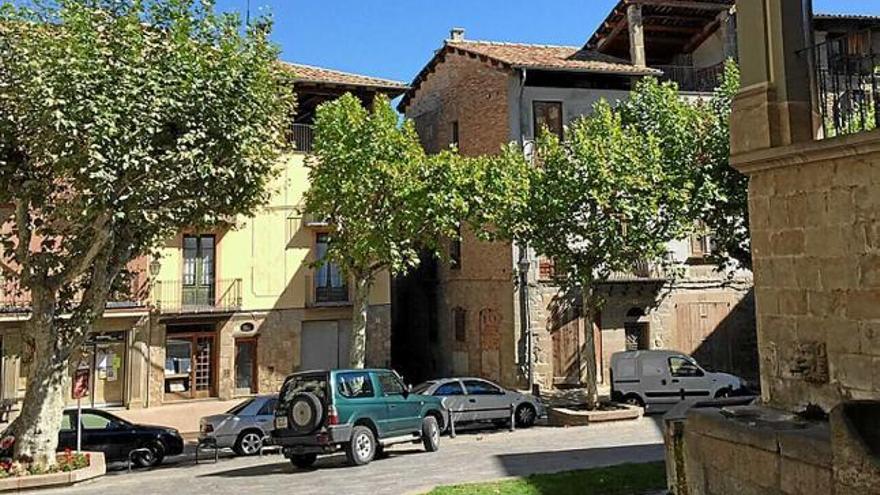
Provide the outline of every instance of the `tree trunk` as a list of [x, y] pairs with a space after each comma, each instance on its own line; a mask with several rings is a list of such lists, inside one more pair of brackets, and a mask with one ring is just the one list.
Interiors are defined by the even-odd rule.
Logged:
[[370, 291], [372, 286], [372, 275], [357, 275], [355, 278], [356, 285], [354, 293], [352, 325], [350, 338], [349, 361], [350, 367], [355, 368], [362, 368], [365, 366], [366, 354], [366, 346], [369, 300]]
[[582, 312], [585, 324], [585, 335], [584, 344], [581, 357], [581, 380], [585, 387], [586, 391], [586, 401], [588, 409], [595, 409], [598, 405], [598, 376], [596, 362], [596, 347], [594, 327], [595, 315], [595, 303], [591, 284], [586, 284], [582, 294]]
[[27, 377], [27, 389], [20, 414], [10, 428], [16, 439], [15, 446], [15, 458], [33, 459], [36, 464], [44, 466], [52, 466], [56, 464], [55, 454], [57, 447], [59, 431], [70, 383], [68, 371], [70, 355], [73, 349], [73, 342], [58, 335], [55, 326], [55, 304], [54, 297], [36, 289], [33, 294], [33, 315], [25, 327], [25, 342], [32, 343], [29, 369]]

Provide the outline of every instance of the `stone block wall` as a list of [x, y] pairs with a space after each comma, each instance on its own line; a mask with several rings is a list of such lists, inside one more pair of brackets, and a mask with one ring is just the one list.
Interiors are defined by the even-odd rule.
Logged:
[[848, 399], [880, 399], [880, 217], [880, 132], [874, 132], [754, 153], [734, 158], [735, 166], [750, 174], [750, 208], [763, 390], [765, 400], [777, 407], [796, 411], [814, 403], [827, 411], [841, 401]]

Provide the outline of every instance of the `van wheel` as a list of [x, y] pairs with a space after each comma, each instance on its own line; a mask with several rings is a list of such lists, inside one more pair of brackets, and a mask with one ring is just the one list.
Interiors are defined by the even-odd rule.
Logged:
[[427, 452], [436, 452], [439, 448], [439, 443], [440, 431], [437, 419], [433, 416], [426, 416], [422, 422], [421, 436], [424, 447]]
[[630, 394], [625, 396], [623, 400], [624, 403], [631, 406], [641, 407], [644, 408], [645, 406], [644, 402], [641, 397], [635, 394]]
[[291, 455], [290, 460], [294, 467], [301, 469], [306, 469], [312, 467], [316, 461], [317, 457], [317, 454], [301, 454], [297, 455]]
[[375, 437], [370, 429], [364, 426], [355, 426], [352, 433], [351, 440], [345, 447], [346, 454], [349, 464], [356, 466], [365, 465], [371, 462], [375, 458], [377, 447], [377, 443]]

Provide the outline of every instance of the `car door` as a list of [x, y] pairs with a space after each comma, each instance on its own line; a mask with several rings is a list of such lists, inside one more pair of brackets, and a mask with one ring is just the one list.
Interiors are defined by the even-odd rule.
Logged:
[[680, 400], [683, 395], [687, 397], [709, 397], [711, 392], [711, 379], [707, 377], [705, 372], [689, 357], [681, 355], [668, 357], [669, 368], [673, 392], [677, 393], [675, 400]]
[[505, 391], [496, 385], [485, 380], [477, 379], [468, 379], [463, 381], [468, 397], [468, 407], [473, 416], [474, 420], [480, 421], [485, 420], [500, 419], [509, 417], [509, 403]]
[[253, 418], [257, 427], [261, 429], [264, 435], [268, 435], [273, 429], [274, 413], [277, 402], [277, 398], [268, 398], [262, 405]]
[[122, 423], [116, 418], [106, 413], [92, 410], [83, 412], [79, 418], [82, 424], [83, 444], [83, 449], [103, 452], [108, 460], [120, 459], [126, 456], [133, 438], [130, 428], [124, 428]]
[[638, 357], [638, 369], [640, 380], [639, 389], [647, 407], [677, 403], [677, 394], [674, 390], [667, 360], [668, 354], [647, 353]]
[[465, 393], [464, 388], [460, 381], [456, 379], [443, 382], [436, 386], [435, 390], [431, 395], [443, 398], [446, 408], [450, 411], [453, 421], [458, 422], [464, 422], [473, 421], [472, 413], [467, 412], [468, 404], [468, 398]]
[[391, 436], [403, 435], [421, 431], [421, 403], [416, 397], [410, 398], [401, 380], [394, 374], [390, 372], [378, 372], [377, 377], [382, 395], [386, 403], [386, 424]]

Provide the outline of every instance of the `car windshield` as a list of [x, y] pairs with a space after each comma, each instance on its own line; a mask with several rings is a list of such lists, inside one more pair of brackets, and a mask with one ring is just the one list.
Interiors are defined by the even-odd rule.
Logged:
[[412, 393], [417, 394], [422, 394], [429, 388], [437, 382], [431, 381], [427, 381], [429, 382], [424, 382], [420, 384], [419, 384], [412, 388]]
[[237, 415], [241, 413], [245, 408], [253, 402], [253, 399], [248, 399], [228, 410], [226, 413], [232, 415]]
[[297, 375], [289, 378], [283, 386], [279, 396], [282, 403], [289, 403], [296, 394], [307, 392], [315, 395], [322, 399], [326, 399], [327, 381], [327, 375]]

